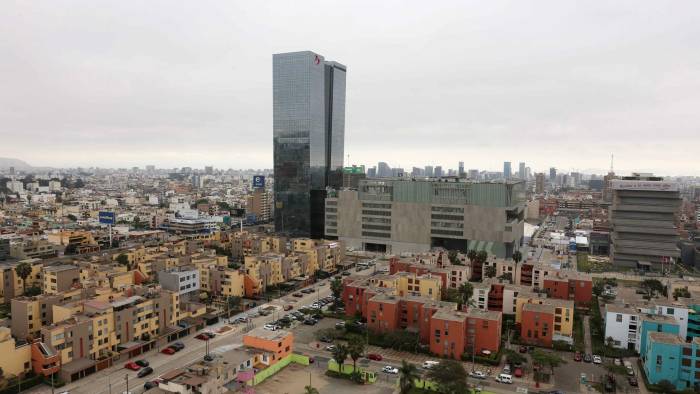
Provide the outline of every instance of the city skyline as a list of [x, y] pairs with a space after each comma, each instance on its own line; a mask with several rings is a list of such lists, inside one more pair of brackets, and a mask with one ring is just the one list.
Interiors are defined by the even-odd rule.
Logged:
[[[87, 7], [77, 14], [54, 4], [12, 4], [0, 18], [4, 38], [0, 121], [3, 137], [0, 156], [22, 159], [36, 166], [75, 167], [127, 167], [154, 164], [160, 167], [213, 165], [220, 168], [272, 168], [271, 129], [271, 54], [307, 48], [354, 65], [348, 85], [346, 153], [350, 163], [369, 165], [383, 160], [407, 168], [429, 164], [452, 168], [462, 160], [466, 167], [496, 169], [505, 161], [525, 162], [535, 171], [556, 168], [601, 173], [607, 172], [610, 153], [615, 153], [617, 173], [652, 172], [662, 175], [700, 175], [691, 146], [700, 146], [697, 112], [699, 76], [694, 71], [700, 55], [692, 48], [700, 30], [693, 18], [698, 3], [646, 4], [629, 12], [631, 3], [566, 5], [558, 2], [535, 8], [516, 3], [456, 5], [428, 9], [412, 3], [398, 8], [385, 3], [368, 16], [362, 7], [341, 7], [331, 4], [311, 5], [207, 3], [210, 7], [180, 8], [113, 2], [99, 10]], [[312, 10], [318, 16], [312, 24], [297, 24], [287, 15], [302, 15]], [[166, 23], [154, 23], [153, 15], [162, 15]], [[320, 35], [325, 29], [335, 34]]]

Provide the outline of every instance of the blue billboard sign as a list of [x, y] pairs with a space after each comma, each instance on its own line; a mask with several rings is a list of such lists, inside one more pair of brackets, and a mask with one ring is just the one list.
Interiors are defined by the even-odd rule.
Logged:
[[257, 175], [255, 176], [253, 176], [253, 187], [256, 188], [264, 188], [265, 186], [265, 176]]
[[99, 223], [104, 224], [114, 225], [116, 222], [115, 217], [115, 213], [113, 212], [101, 211], [99, 213]]

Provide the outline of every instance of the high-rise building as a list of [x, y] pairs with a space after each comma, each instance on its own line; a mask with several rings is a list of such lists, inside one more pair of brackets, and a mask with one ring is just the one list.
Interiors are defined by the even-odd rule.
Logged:
[[212, 175], [213, 173], [213, 166], [205, 166], [204, 170], [206, 175]]
[[367, 169], [367, 177], [371, 178], [377, 176], [377, 170], [376, 165], [375, 167], [371, 167]]
[[543, 173], [536, 173], [535, 177], [536, 181], [536, 185], [535, 190], [536, 194], [543, 194], [544, 192], [545, 178], [545, 174]]
[[379, 162], [377, 168], [377, 177], [384, 178], [391, 177], [392, 173], [391, 167], [385, 162]]
[[469, 179], [474, 180], [478, 180], [479, 178], [479, 170], [477, 169], [470, 169], [469, 172], [469, 176], [468, 174]]
[[[323, 236], [325, 189], [331, 184], [332, 173], [342, 171], [344, 144], [346, 67], [338, 63], [324, 60], [323, 56], [309, 51], [273, 54], [273, 117], [275, 229], [280, 232], [296, 236], [308, 236], [319, 238]], [[335, 177], [339, 182], [342, 177]]]
[[443, 172], [442, 166], [436, 166], [434, 170], [434, 176], [437, 177], [442, 177], [444, 175]]
[[525, 180], [527, 179], [526, 174], [526, 166], [524, 162], [520, 162], [519, 165], [519, 170], [518, 177]]
[[461, 178], [465, 176], [464, 166], [464, 162], [462, 161], [461, 160], [458, 164], [458, 176]]
[[630, 176], [612, 180], [613, 198], [610, 210], [611, 238], [610, 254], [613, 265], [648, 270], [661, 270], [664, 264], [669, 264], [680, 256], [679, 245], [679, 231], [676, 225], [676, 218], [679, 213], [681, 202], [678, 183], [665, 181], [660, 177], [655, 177], [651, 174], [634, 174]]
[[557, 171], [555, 167], [550, 167], [549, 174], [549, 178], [550, 182], [554, 183], [556, 179], [557, 173]]
[[433, 177], [434, 175], [434, 173], [433, 166], [425, 166], [424, 171], [424, 175], [427, 177]]
[[507, 161], [505, 161], [503, 165], [503, 176], [505, 179], [509, 179], [512, 177], [511, 162]]

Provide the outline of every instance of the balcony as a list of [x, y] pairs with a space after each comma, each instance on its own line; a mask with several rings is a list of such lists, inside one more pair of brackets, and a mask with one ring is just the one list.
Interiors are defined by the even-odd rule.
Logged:
[[45, 376], [49, 376], [59, 371], [61, 362], [60, 355], [53, 349], [44, 343], [39, 341], [32, 343], [31, 352], [32, 366], [35, 373], [44, 375]]

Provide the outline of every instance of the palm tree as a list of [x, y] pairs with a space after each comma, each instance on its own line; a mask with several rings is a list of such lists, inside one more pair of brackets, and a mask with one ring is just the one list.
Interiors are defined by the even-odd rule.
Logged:
[[461, 285], [458, 289], [460, 295], [460, 299], [459, 306], [461, 310], [461, 305], [472, 305], [473, 303], [471, 299], [473, 295], [473, 286], [470, 282], [466, 282]]
[[342, 374], [343, 366], [344, 362], [347, 357], [349, 352], [347, 346], [343, 344], [337, 343], [339, 344], [335, 344], [335, 347], [332, 352], [333, 358], [339, 365], [339, 370]]
[[512, 258], [516, 265], [521, 261], [522, 261], [522, 254], [520, 251], [516, 251], [512, 253]]
[[303, 394], [319, 394], [319, 390], [310, 385], [306, 385], [304, 389], [305, 389], [305, 393]]
[[399, 370], [399, 382], [400, 394], [408, 394], [415, 385], [415, 380], [419, 378], [417, 367], [414, 365], [402, 360], [402, 364]]
[[15, 271], [18, 276], [22, 279], [23, 283], [23, 292], [26, 291], [26, 279], [31, 275], [32, 271], [32, 266], [27, 262], [21, 262], [15, 267]]
[[477, 255], [477, 254], [476, 250], [472, 249], [467, 252], [467, 256], [470, 261], [474, 261], [476, 259]]
[[348, 345], [347, 347], [349, 355], [353, 361], [353, 371], [356, 371], [356, 361], [362, 356], [365, 351], [365, 340], [357, 335], [353, 335], [348, 337]]

